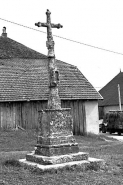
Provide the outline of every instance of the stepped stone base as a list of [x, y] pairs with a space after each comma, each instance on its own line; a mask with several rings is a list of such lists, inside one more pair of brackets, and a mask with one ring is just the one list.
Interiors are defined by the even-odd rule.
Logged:
[[53, 145], [38, 145], [37, 143], [36, 147], [35, 154], [43, 156], [48, 156], [48, 157], [60, 155], [64, 155], [74, 153], [80, 152], [79, 151], [78, 143], [66, 143], [68, 144]]
[[99, 170], [100, 168], [104, 168], [105, 163], [104, 160], [100, 159], [92, 158], [88, 158], [88, 160], [75, 161], [58, 164], [48, 165], [42, 165], [35, 162], [31, 162], [26, 160], [27, 159], [20, 159], [19, 161], [22, 166], [25, 166], [31, 168], [36, 168], [36, 169], [41, 171], [42, 172], [55, 172], [53, 171], [58, 170], [62, 169], [65, 170], [66, 168], [66, 170], [71, 168], [72, 166], [72, 170], [74, 167], [74, 169], [78, 168], [82, 170], [83, 171], [87, 170], [88, 169]]
[[73, 123], [72, 122], [72, 118], [70, 114], [70, 110], [69, 108], [66, 108], [62, 109], [47, 109], [39, 112], [40, 133], [39, 133], [35, 150], [31, 153], [26, 155], [26, 159], [21, 159], [19, 160], [22, 165], [25, 165], [30, 167], [39, 169], [44, 172], [60, 169], [73, 168], [82, 168], [82, 170], [90, 168], [92, 169], [96, 168], [96, 169], [101, 167], [104, 163], [104, 161], [99, 159], [89, 158], [89, 154], [87, 153], [79, 152], [79, 148], [78, 144], [75, 139], [72, 132]]
[[87, 153], [80, 152], [72, 154], [63, 155], [57, 156], [48, 157], [46, 156], [36, 155], [35, 152], [33, 152], [31, 153], [26, 155], [26, 160], [32, 162], [33, 162], [44, 165], [53, 165], [63, 163], [75, 161], [88, 160], [88, 158], [89, 154]]

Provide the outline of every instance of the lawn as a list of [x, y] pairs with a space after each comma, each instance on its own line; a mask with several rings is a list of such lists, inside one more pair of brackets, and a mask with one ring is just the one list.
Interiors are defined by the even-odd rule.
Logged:
[[23, 131], [17, 130], [19, 131], [1, 131], [0, 134], [0, 184], [11, 185], [44, 185], [42, 184], [49, 185], [89, 185], [105, 185], [115, 184], [113, 185], [123, 184], [123, 143], [115, 140], [111, 139], [107, 141], [106, 136], [96, 136], [92, 135], [86, 136], [76, 136], [76, 139], [80, 147], [80, 151], [89, 152], [90, 157], [95, 157], [103, 159], [106, 161], [106, 167], [98, 171], [90, 169], [84, 172], [79, 169], [75, 170], [71, 169], [64, 171], [59, 171], [56, 173], [43, 173], [39, 172], [34, 169], [33, 170], [22, 167], [19, 164], [16, 160], [21, 158], [25, 158], [26, 153], [30, 151], [34, 150], [34, 146], [36, 143], [37, 133], [34, 131]]

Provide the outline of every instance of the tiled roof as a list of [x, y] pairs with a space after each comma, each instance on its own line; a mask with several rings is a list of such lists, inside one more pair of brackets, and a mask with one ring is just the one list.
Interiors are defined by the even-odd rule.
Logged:
[[46, 56], [29, 48], [25, 46], [24, 45], [17, 42], [7, 37], [4, 37], [0, 36], [0, 59], [16, 58], [35, 59], [40, 59], [47, 58]]
[[[0, 101], [8, 101], [43, 100], [48, 100], [48, 60], [46, 56], [31, 49], [7, 37], [1, 36], [0, 39]], [[100, 95], [93, 87], [78, 69], [74, 66], [61, 61], [57, 61], [57, 67], [60, 72], [60, 76], [59, 93], [61, 99], [101, 99]]]
[[[46, 59], [28, 59], [13, 58], [9, 59], [0, 59], [0, 101], [15, 101], [36, 100], [47, 100], [48, 98], [48, 60]], [[60, 72], [60, 76], [59, 93], [61, 99], [90, 99], [94, 100], [103, 98], [100, 95], [93, 87], [78, 69], [74, 66], [61, 61], [57, 61], [57, 67]]]
[[115, 105], [119, 105], [118, 92], [118, 84], [120, 85], [120, 89], [121, 99], [122, 105], [123, 103], [123, 72], [121, 72], [116, 76], [105, 86], [98, 92], [103, 96], [104, 100], [99, 101], [99, 106], [104, 106]]

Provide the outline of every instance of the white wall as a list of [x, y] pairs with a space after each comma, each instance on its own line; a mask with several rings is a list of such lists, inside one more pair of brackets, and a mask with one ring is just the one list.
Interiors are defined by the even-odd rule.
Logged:
[[86, 130], [87, 134], [89, 132], [96, 134], [100, 133], [99, 132], [99, 122], [98, 107], [98, 101], [87, 101], [86, 103], [85, 101], [85, 105], [86, 121]]

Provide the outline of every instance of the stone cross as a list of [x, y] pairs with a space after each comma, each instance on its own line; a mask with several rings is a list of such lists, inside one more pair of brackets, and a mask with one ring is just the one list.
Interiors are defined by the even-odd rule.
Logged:
[[48, 101], [48, 109], [43, 110], [39, 112], [39, 117], [40, 131], [38, 135], [37, 143], [35, 147], [35, 151], [31, 153], [26, 155], [26, 159], [23, 159], [19, 160], [23, 164], [35, 167], [40, 169], [44, 171], [49, 171], [53, 169], [53, 171], [58, 169], [64, 168], [62, 169], [68, 168], [72, 166], [72, 169], [78, 166], [80, 170], [81, 165], [82, 165], [82, 169], [88, 169], [90, 163], [90, 167], [98, 167], [98, 163], [102, 163], [102, 167], [104, 167], [103, 162], [103, 161], [96, 160], [92, 158], [89, 159], [87, 153], [79, 152], [79, 149], [78, 144], [75, 139], [73, 135], [72, 129], [73, 124], [72, 117], [70, 113], [71, 108], [61, 108], [61, 104], [60, 99], [58, 93], [58, 72], [55, 64], [54, 45], [51, 28], [58, 28], [63, 27], [59, 24], [52, 24], [50, 18], [50, 13], [48, 9], [46, 13], [47, 15], [47, 23], [39, 23], [35, 24], [38, 26], [42, 26], [47, 27], [47, 43], [48, 51], [49, 82], [50, 82], [49, 87], [50, 93]]
[[35, 23], [36, 26], [41, 27], [47, 27], [47, 40], [46, 44], [48, 49], [48, 56], [53, 57], [54, 57], [54, 43], [52, 33], [52, 28], [59, 28], [57, 29], [64, 27], [60, 24], [52, 24], [51, 21], [50, 15], [51, 13], [48, 9], [46, 13], [47, 17], [47, 23], [40, 23], [42, 22]]
[[64, 27], [60, 24], [53, 24], [52, 25], [50, 15], [51, 13], [48, 9], [46, 13], [47, 19], [47, 23], [40, 23], [42, 22], [35, 23], [35, 26], [42, 27], [47, 27], [47, 38], [46, 45], [48, 49], [48, 62], [49, 78], [49, 91], [48, 108], [51, 109], [61, 109], [61, 103], [58, 92], [59, 75], [59, 70], [58, 72], [57, 67], [55, 62], [54, 45], [54, 44], [52, 32], [52, 28], [59, 28], [57, 29]]

